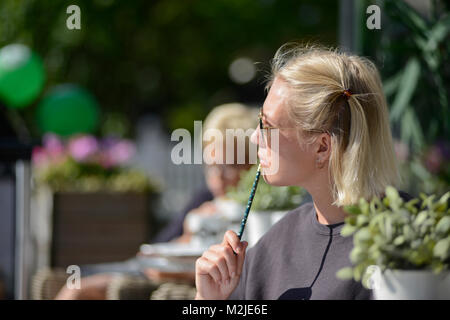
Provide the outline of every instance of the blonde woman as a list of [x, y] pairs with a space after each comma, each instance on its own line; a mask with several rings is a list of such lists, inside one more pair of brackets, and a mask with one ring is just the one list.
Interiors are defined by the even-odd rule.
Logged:
[[[354, 281], [336, 279], [336, 272], [341, 268], [350, 265], [349, 254], [352, 248], [352, 237], [345, 238], [339, 235], [346, 215], [341, 206], [357, 202], [360, 197], [380, 196], [387, 185], [396, 185], [399, 178], [388, 119], [388, 111], [378, 71], [372, 62], [361, 57], [319, 48], [305, 48], [287, 45], [279, 49], [274, 58], [268, 95], [261, 110], [262, 130], [258, 128], [252, 136], [252, 141], [259, 144], [258, 154], [266, 183], [279, 186], [296, 185], [303, 187], [309, 192], [313, 200], [290, 212], [267, 232], [257, 244], [246, 253], [247, 242], [240, 242], [235, 232], [227, 231], [222, 243], [211, 247], [196, 261], [196, 275], [197, 299], [370, 299], [372, 293]], [[272, 148], [274, 130], [278, 131], [279, 141], [277, 148]], [[264, 174], [277, 162], [279, 169], [273, 174]]]

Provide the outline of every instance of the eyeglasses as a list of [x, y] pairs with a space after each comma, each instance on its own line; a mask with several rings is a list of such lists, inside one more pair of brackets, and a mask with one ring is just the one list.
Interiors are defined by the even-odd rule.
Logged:
[[[263, 122], [263, 118], [264, 116], [262, 112], [262, 108], [260, 108], [258, 117], [259, 123], [259, 127], [261, 134], [262, 142], [263, 142], [267, 145], [268, 141], [272, 140], [271, 139], [271, 135], [270, 133], [272, 129], [279, 129], [277, 130], [284, 129], [298, 129], [294, 127], [288, 127], [280, 128], [282, 127], [265, 126]], [[309, 129], [308, 132], [317, 133], [326, 133], [327, 131], [320, 129]]]
[[262, 108], [260, 108], [258, 116], [259, 124], [259, 128], [261, 133], [262, 139], [265, 142], [267, 142], [266, 137], [268, 137], [269, 133], [269, 130], [277, 128], [270, 126], [264, 126], [263, 121], [263, 117]]
[[259, 121], [259, 127], [261, 134], [262, 141], [266, 146], [269, 140], [270, 142], [271, 136], [271, 130], [274, 129], [296, 129], [293, 127], [288, 128], [284, 128], [269, 126], [265, 126], [263, 122], [263, 118], [264, 116], [262, 112], [262, 108], [260, 108], [258, 117]]

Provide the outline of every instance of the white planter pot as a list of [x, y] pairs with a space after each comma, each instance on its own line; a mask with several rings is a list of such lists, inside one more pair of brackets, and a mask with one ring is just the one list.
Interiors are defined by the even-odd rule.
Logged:
[[284, 217], [284, 215], [289, 211], [274, 211], [272, 214], [271, 221], [272, 225], [273, 225], [278, 222], [278, 221]]
[[371, 277], [371, 286], [376, 300], [425, 300], [450, 299], [450, 272], [443, 272], [437, 275], [431, 271], [425, 270], [387, 270], [382, 274], [379, 268], [376, 269]]
[[283, 216], [286, 211], [251, 211], [249, 215], [244, 234], [248, 232], [247, 236], [248, 236], [249, 247], [254, 246], [265, 233], [270, 229], [272, 225], [276, 222]]
[[232, 200], [220, 198], [214, 200], [214, 204], [215, 204], [218, 212], [226, 219], [231, 222], [240, 222], [242, 219], [245, 211], [245, 207], [242, 205]]

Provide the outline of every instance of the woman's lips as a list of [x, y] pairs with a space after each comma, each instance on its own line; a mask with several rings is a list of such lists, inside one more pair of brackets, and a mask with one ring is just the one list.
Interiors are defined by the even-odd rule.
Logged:
[[260, 161], [261, 167], [266, 167], [267, 169], [270, 165], [268, 161], [263, 158], [265, 157], [262, 157], [258, 152], [258, 157]]

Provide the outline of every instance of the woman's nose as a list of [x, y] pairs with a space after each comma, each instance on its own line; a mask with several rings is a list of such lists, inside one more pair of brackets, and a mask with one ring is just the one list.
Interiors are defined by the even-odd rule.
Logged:
[[259, 143], [259, 126], [257, 126], [256, 130], [253, 132], [250, 138], [250, 141], [254, 144], [258, 145]]

